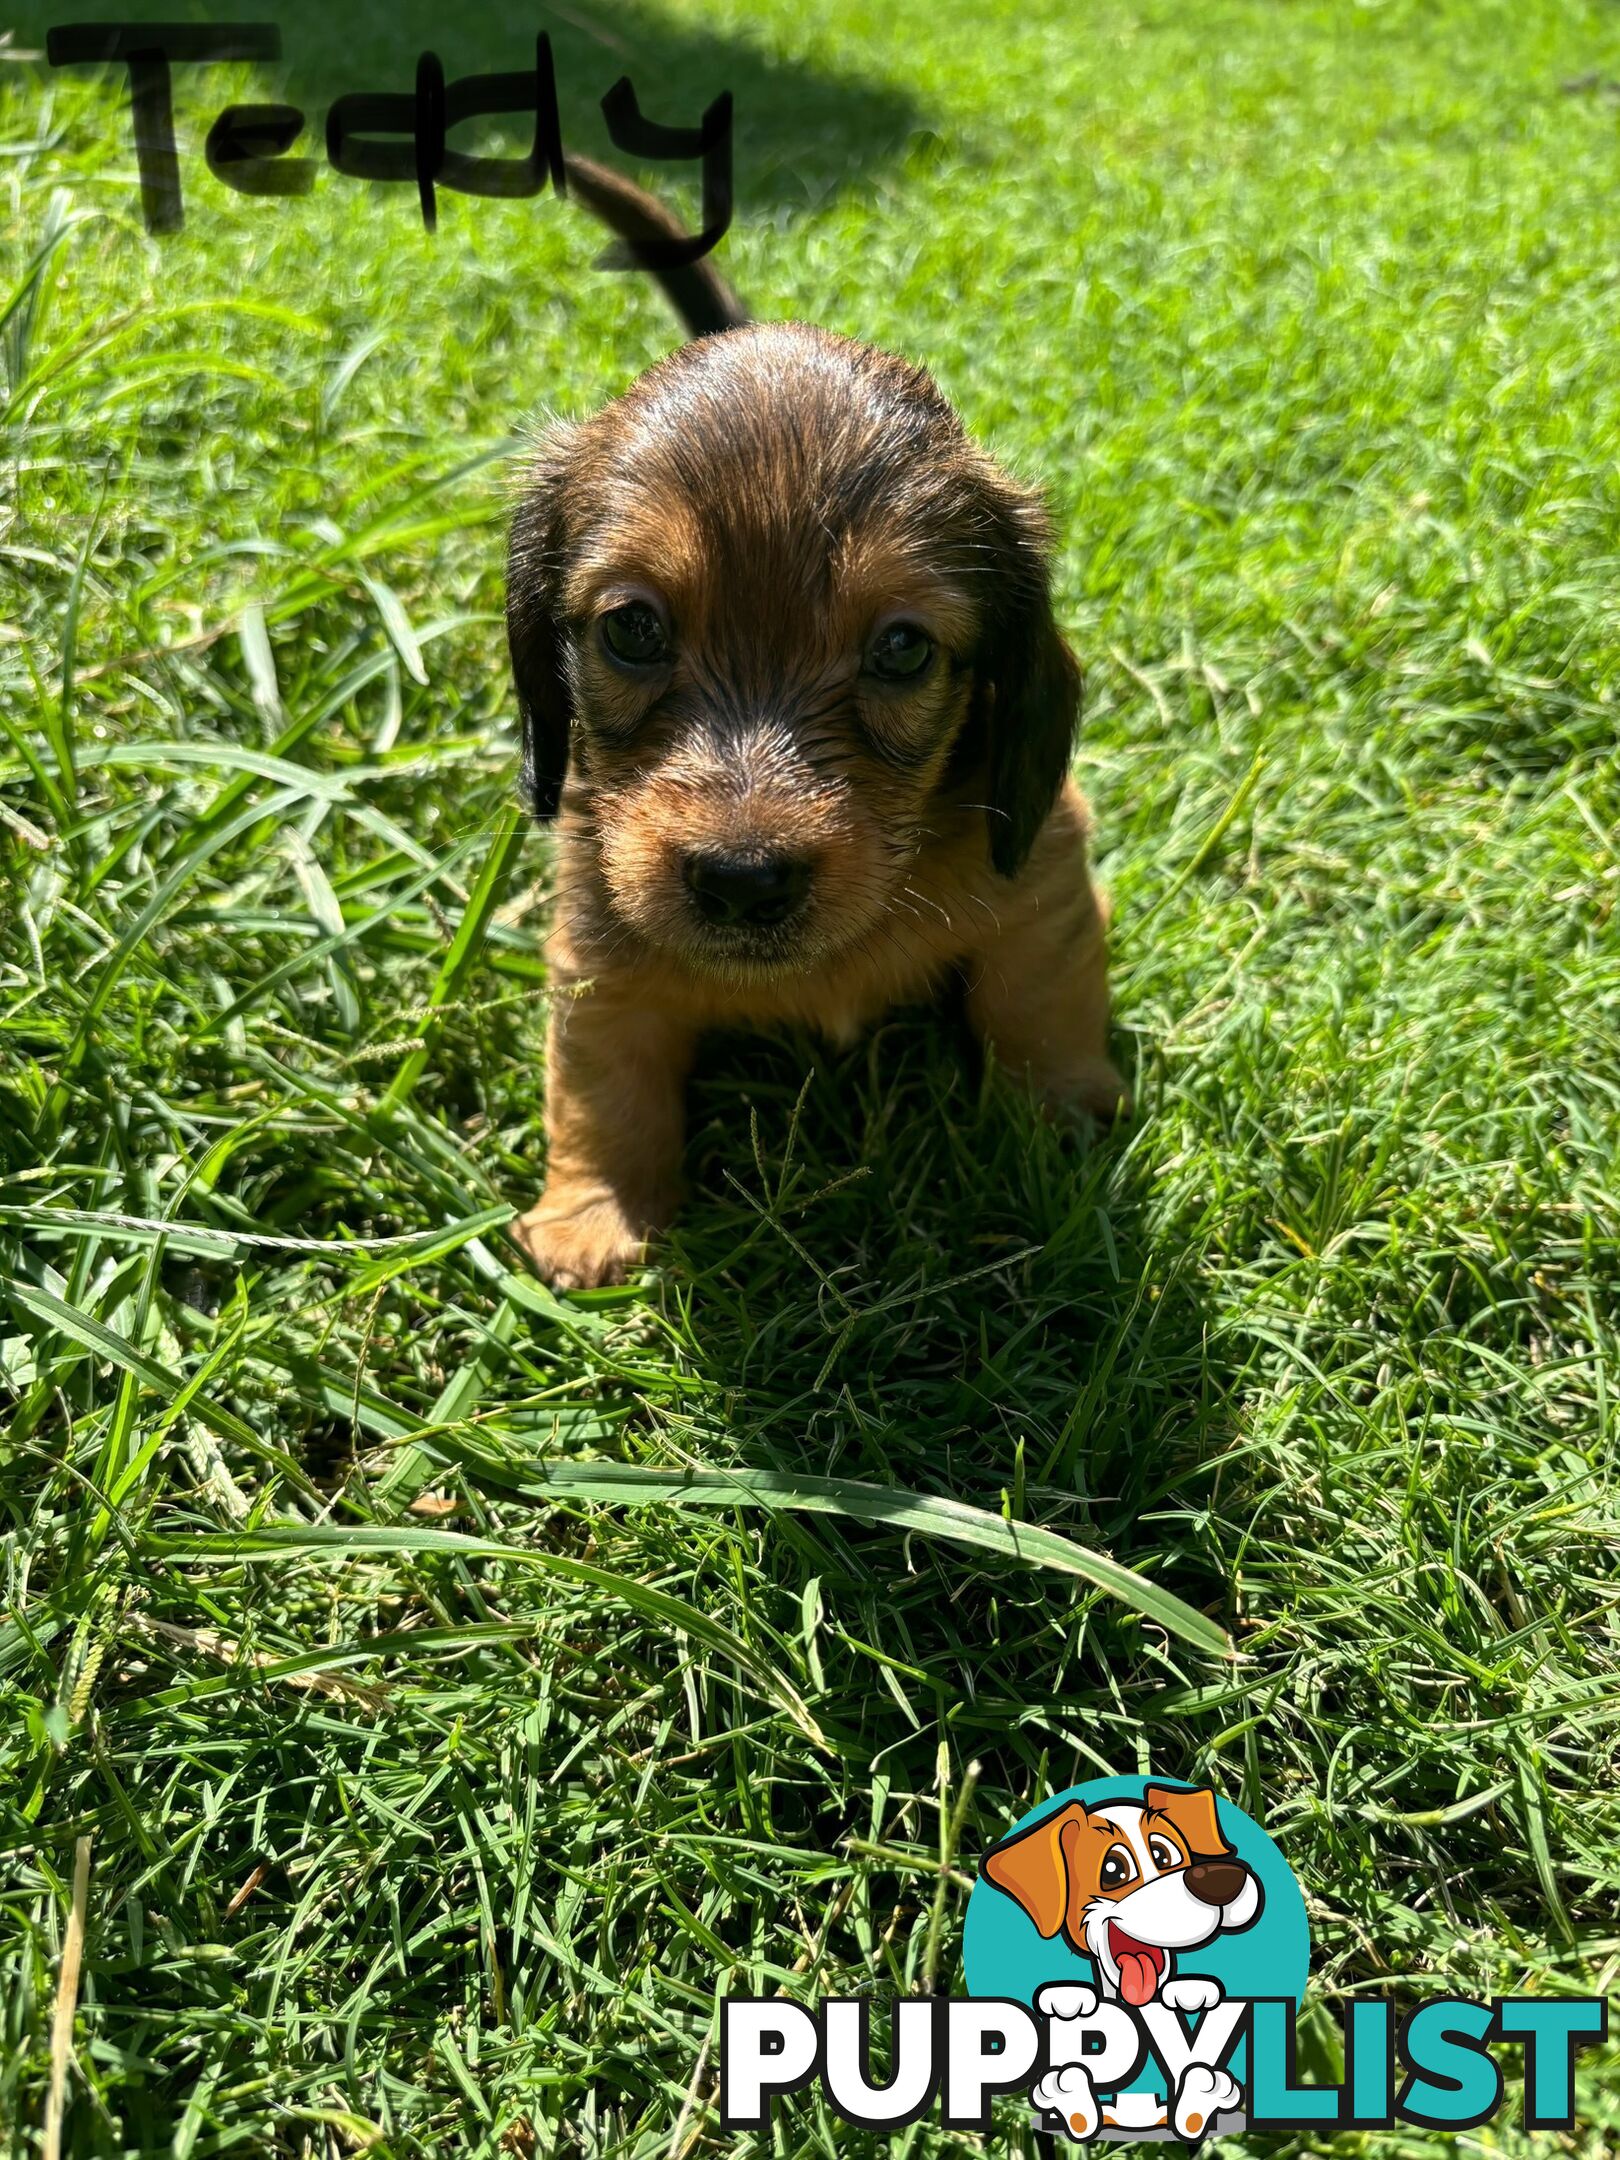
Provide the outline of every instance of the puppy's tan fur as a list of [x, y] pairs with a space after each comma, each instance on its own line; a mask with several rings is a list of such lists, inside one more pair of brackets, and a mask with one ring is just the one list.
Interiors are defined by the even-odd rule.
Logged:
[[[1086, 806], [1068, 774], [1080, 675], [1051, 618], [1043, 509], [973, 445], [927, 375], [893, 357], [810, 328], [741, 327], [685, 345], [589, 422], [553, 432], [535, 458], [512, 535], [508, 620], [534, 807], [560, 817], [544, 1193], [514, 1227], [542, 1274], [564, 1287], [612, 1282], [637, 1263], [678, 1200], [683, 1084], [698, 1036], [710, 1027], [799, 1021], [845, 1042], [895, 1003], [927, 996], [958, 969], [978, 1035], [1050, 1105], [1108, 1117], [1124, 1098], [1106, 1047], [1108, 1005], [1103, 912], [1088, 873]], [[755, 932], [705, 922], [684, 879], [692, 856], [785, 856], [807, 866], [810, 890], [792, 921]], [[603, 649], [602, 617], [630, 603], [654, 607], [671, 632], [667, 662], [628, 671]], [[896, 619], [921, 627], [934, 657], [917, 681], [881, 681], [868, 665], [873, 637]]]
[[[1094, 1813], [1082, 1803], [1072, 1803], [1025, 1831], [1015, 1833], [989, 1852], [983, 1865], [986, 1878], [1017, 1901], [1047, 1940], [1062, 1931], [1072, 1947], [1087, 1955], [1083, 1924], [1086, 1911], [1098, 1899], [1115, 1902], [1140, 1887], [1135, 1875], [1110, 1888], [1100, 1875], [1104, 1858], [1119, 1845], [1119, 1833], [1108, 1820], [1106, 1802]], [[1204, 1787], [1190, 1791], [1149, 1785], [1144, 1796], [1149, 1826], [1176, 1854], [1175, 1866], [1185, 1869], [1197, 1860], [1229, 1857], [1233, 1850], [1219, 1828], [1214, 1791]]]

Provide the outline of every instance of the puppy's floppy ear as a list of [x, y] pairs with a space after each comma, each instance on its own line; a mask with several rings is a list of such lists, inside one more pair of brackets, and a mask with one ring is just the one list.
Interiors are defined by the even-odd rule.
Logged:
[[1066, 1916], [1069, 1893], [1069, 1846], [1071, 1829], [1085, 1818], [1085, 1809], [1078, 1803], [1072, 1803], [1025, 1830], [1016, 1832], [992, 1848], [983, 1860], [981, 1872], [994, 1886], [1014, 1898], [1047, 1940], [1058, 1933]]
[[1181, 1835], [1194, 1858], [1212, 1858], [1230, 1854], [1233, 1849], [1219, 1828], [1215, 1793], [1207, 1787], [1186, 1791], [1149, 1784], [1144, 1794], [1144, 1804], [1149, 1811], [1165, 1816]]
[[1021, 868], [1067, 776], [1080, 707], [1082, 673], [1058, 631], [1052, 610], [1048, 568], [1051, 529], [1040, 501], [999, 477], [991, 501], [991, 575], [986, 579], [989, 601], [976, 670], [974, 717], [988, 753], [990, 859], [999, 874], [1010, 878]]
[[522, 740], [521, 791], [535, 816], [546, 820], [556, 815], [567, 767], [573, 700], [567, 665], [561, 588], [567, 551], [565, 500], [571, 480], [573, 430], [558, 429], [546, 438], [523, 478], [523, 493], [511, 525], [507, 563], [506, 620]]

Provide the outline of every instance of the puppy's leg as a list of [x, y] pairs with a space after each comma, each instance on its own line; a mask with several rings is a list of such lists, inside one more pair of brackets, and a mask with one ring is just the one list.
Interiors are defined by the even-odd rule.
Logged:
[[1129, 1093], [1106, 1052], [1109, 1007], [1105, 913], [1090, 878], [1086, 857], [1084, 804], [1072, 785], [1066, 790], [1008, 896], [998, 899], [999, 933], [968, 961], [968, 1015], [975, 1030], [1007, 1071], [1025, 1074], [1042, 1101], [1056, 1111], [1083, 1110], [1105, 1122], [1129, 1108]]
[[1195, 2146], [1212, 2132], [1217, 2115], [1238, 2109], [1242, 2103], [1241, 2089], [1229, 2071], [1193, 2062], [1184, 2070], [1175, 2095], [1172, 2122], [1176, 2135], [1186, 2144]]
[[1087, 2143], [1094, 2137], [1104, 2118], [1099, 2108], [1090, 2074], [1082, 2063], [1074, 2062], [1047, 2071], [1030, 2091], [1029, 2099], [1044, 2129], [1062, 2131], [1075, 2143]]
[[545, 1188], [536, 1204], [514, 1222], [513, 1232], [545, 1278], [559, 1288], [592, 1287], [621, 1280], [644, 1256], [648, 1237], [668, 1223], [678, 1196], [683, 1130], [683, 1087], [694, 1045], [693, 1033], [668, 1016], [593, 986], [556, 999], [549, 1028], [546, 1109], [548, 1164]]

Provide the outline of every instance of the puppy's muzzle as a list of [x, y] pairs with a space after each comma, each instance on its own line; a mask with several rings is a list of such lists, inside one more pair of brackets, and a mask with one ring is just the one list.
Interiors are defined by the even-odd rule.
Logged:
[[1188, 1891], [1202, 1903], [1219, 1908], [1233, 1903], [1241, 1892], [1250, 1872], [1242, 1863], [1227, 1861], [1200, 1862], [1192, 1863], [1185, 1871], [1184, 1878]]
[[717, 927], [744, 929], [774, 927], [787, 921], [801, 907], [810, 885], [810, 865], [802, 860], [784, 855], [748, 856], [697, 853], [686, 858], [682, 874], [697, 911], [704, 921]]

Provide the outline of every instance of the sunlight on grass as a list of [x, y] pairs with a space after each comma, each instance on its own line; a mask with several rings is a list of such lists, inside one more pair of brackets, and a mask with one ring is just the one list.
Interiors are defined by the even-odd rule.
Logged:
[[[957, 22], [850, 2], [813, 26], [777, 4], [557, 24], [569, 140], [601, 154], [590, 102], [626, 67], [674, 119], [736, 89], [739, 216], [724, 263], [752, 304], [886, 342], [931, 365], [974, 429], [1055, 496], [1062, 609], [1089, 675], [1081, 764], [1116, 910], [1119, 1033], [1141, 1106], [1130, 1130], [1089, 1148], [1040, 1128], [995, 1073], [972, 1082], [936, 1020], [904, 1013], [848, 1054], [796, 1040], [715, 1046], [694, 1084], [690, 1211], [642, 1285], [559, 1299], [528, 1276], [503, 1224], [540, 1186], [546, 838], [519, 823], [499, 577], [507, 455], [537, 414], [590, 409], [674, 341], [655, 295], [591, 267], [600, 239], [564, 204], [446, 201], [431, 239], [410, 196], [324, 176], [306, 201], [252, 204], [209, 182], [200, 138], [221, 103], [268, 87], [226, 67], [177, 90], [188, 224], [160, 243], [141, 232], [121, 88], [0, 53], [0, 1395], [5, 1407], [0, 2128], [36, 2151], [77, 1838], [94, 1840], [67, 2151], [669, 2155], [766, 2149], [714, 2127], [714, 2001], [727, 1990], [914, 1990], [954, 1973], [962, 1867], [1048, 1791], [1093, 1773], [1209, 1778], [1268, 1827], [1310, 1895], [1319, 1991], [1606, 1993], [1619, 1974], [1620, 804], [1615, 202], [1620, 15], [1609, 5], [1046, 7]], [[406, 82], [432, 19], [401, 7], [283, 17], [295, 93]], [[1582, 2054], [1575, 2155], [1601, 2160], [1620, 2137], [1620, 2056]], [[535, 23], [493, 14], [451, 65], [515, 66]], [[826, 2156], [876, 2148], [801, 2102], [780, 2150]], [[1266, 2151], [1461, 2152], [1419, 2132]], [[978, 2148], [924, 2123], [900, 2142], [911, 2155]], [[1528, 2153], [1511, 2101], [1491, 2149]]]

